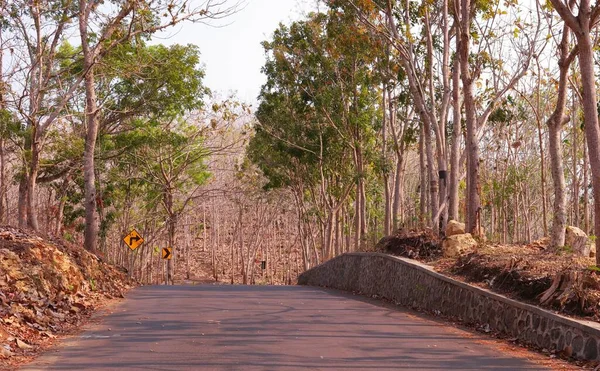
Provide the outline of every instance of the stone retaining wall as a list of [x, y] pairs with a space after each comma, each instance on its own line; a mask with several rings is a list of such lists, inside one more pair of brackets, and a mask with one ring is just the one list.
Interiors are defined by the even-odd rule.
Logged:
[[433, 271], [431, 267], [412, 260], [376, 253], [350, 253], [335, 258], [302, 274], [297, 281], [302, 285], [320, 286], [356, 292], [370, 296], [376, 295], [392, 301], [400, 305], [444, 315], [468, 324], [482, 326], [488, 325], [490, 330], [518, 339], [525, 343], [550, 350], [563, 351], [579, 359], [592, 360], [600, 360], [600, 325], [595, 322], [574, 320], [536, 307], [513, 300], [487, 290], [457, 281]]

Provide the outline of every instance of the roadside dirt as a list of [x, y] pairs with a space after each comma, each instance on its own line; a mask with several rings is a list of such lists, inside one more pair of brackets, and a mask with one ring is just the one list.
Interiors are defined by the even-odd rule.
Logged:
[[578, 257], [566, 251], [550, 252], [547, 247], [548, 241], [544, 239], [527, 245], [506, 245], [483, 243], [473, 253], [453, 259], [443, 258], [439, 240], [430, 230], [399, 230], [394, 235], [382, 238], [374, 250], [418, 260], [433, 266], [436, 271], [528, 303], [554, 310], [562, 314], [600, 322], [600, 270], [595, 267], [595, 259]]
[[578, 257], [566, 252], [556, 253], [529, 245], [520, 246], [487, 245], [479, 248], [476, 252], [462, 257], [450, 263], [439, 261], [434, 264], [437, 270], [444, 273], [462, 277], [467, 281], [483, 284], [490, 289], [514, 298], [557, 311], [563, 314], [595, 321], [600, 321], [600, 273], [595, 267], [595, 259]]
[[406, 257], [427, 262], [433, 261], [440, 258], [442, 255], [439, 238], [435, 236], [431, 230], [415, 230], [399, 229], [392, 235], [382, 238], [375, 247], [376, 251], [398, 256]]
[[100, 257], [85, 250], [81, 247], [53, 238], [44, 238], [33, 233], [10, 227], [0, 227], [0, 368], [11, 369], [29, 360], [41, 350], [48, 347], [64, 334], [74, 331], [98, 309], [112, 299], [124, 297], [125, 292], [134, 285], [123, 271], [103, 261]]

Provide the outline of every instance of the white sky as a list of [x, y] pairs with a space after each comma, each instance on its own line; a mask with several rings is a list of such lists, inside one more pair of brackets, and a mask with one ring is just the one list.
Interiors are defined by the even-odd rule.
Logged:
[[201, 60], [205, 67], [205, 85], [211, 89], [215, 95], [227, 96], [234, 92], [237, 98], [254, 106], [261, 87], [265, 81], [265, 77], [260, 71], [265, 62], [265, 58], [261, 42], [269, 39], [280, 22], [287, 24], [302, 17], [302, 14], [316, 8], [314, 0], [245, 0], [247, 5], [237, 13], [215, 24], [224, 25], [220, 27], [212, 27], [207, 25], [186, 23], [166, 32], [153, 40], [157, 43], [169, 44], [195, 44], [199, 46], [201, 54]]

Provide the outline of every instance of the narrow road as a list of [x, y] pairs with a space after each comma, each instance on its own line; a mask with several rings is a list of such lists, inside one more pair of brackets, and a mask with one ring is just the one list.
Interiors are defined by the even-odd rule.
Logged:
[[159, 286], [138, 288], [131, 292], [126, 300], [113, 309], [113, 313], [103, 318], [83, 333], [68, 340], [57, 351], [51, 351], [24, 370], [56, 369], [65, 370], [361, 370], [538, 370], [542, 367], [483, 341], [477, 336], [411, 312], [379, 304], [375, 301], [335, 291], [304, 287], [230, 286], [203, 285], [199, 286]]

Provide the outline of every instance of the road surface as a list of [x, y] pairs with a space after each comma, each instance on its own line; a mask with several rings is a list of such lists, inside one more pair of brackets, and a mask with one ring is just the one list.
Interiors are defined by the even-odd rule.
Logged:
[[135, 289], [105, 317], [82, 333], [68, 340], [56, 351], [50, 351], [24, 370], [242, 370], [521, 370], [541, 370], [541, 366], [514, 354], [474, 335], [409, 311], [337, 291], [306, 287], [230, 286], [203, 285], [199, 286], [151, 286]]

